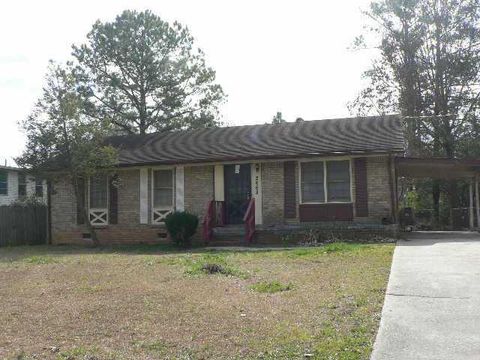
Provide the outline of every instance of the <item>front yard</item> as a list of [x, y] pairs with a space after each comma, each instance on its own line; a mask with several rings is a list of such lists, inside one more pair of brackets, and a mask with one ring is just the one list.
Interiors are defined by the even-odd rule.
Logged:
[[378, 326], [394, 246], [390, 244], [360, 245], [339, 243], [317, 248], [300, 248], [292, 250], [238, 251], [198, 251], [177, 253], [165, 248], [141, 246], [135, 247], [92, 249], [69, 247], [25, 247], [0, 249], [0, 358], [15, 359], [220, 359], [368, 359]]

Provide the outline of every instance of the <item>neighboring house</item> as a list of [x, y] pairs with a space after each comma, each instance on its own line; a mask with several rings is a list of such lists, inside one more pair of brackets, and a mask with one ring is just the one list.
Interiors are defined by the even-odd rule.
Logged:
[[26, 199], [27, 198], [34, 197], [46, 204], [47, 202], [47, 185], [45, 180], [39, 179], [29, 175], [22, 169], [14, 167], [0, 166], [0, 205], [9, 205], [13, 202]]
[[[119, 167], [109, 176], [99, 176], [86, 182], [84, 191], [91, 223], [97, 227], [100, 241], [106, 243], [139, 242], [155, 242], [164, 237], [163, 220], [173, 210], [184, 210], [196, 214], [202, 220], [211, 201], [215, 201], [217, 216], [226, 225], [241, 224], [250, 198], [254, 198], [256, 229], [270, 229], [309, 223], [338, 222], [361, 224], [383, 224], [395, 217], [394, 175], [394, 156], [403, 156], [404, 142], [401, 118], [395, 116], [350, 118], [263, 125], [241, 126], [115, 137], [110, 140], [111, 144], [119, 148]], [[76, 204], [72, 185], [67, 180], [54, 183], [51, 200], [52, 243], [67, 243], [80, 242], [89, 237], [81, 209], [84, 204]]]

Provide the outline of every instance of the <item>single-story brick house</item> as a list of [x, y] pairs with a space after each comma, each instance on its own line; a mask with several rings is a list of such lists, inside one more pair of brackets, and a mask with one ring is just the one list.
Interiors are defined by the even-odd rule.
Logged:
[[[91, 223], [98, 228], [100, 243], [156, 242], [165, 237], [163, 222], [166, 215], [175, 210], [186, 210], [204, 219], [210, 203], [214, 202], [224, 225], [242, 224], [248, 204], [253, 204], [255, 226], [259, 229], [326, 222], [341, 222], [362, 224], [387, 222], [395, 216], [394, 156], [403, 156], [404, 142], [401, 118], [394, 116], [334, 119], [277, 124], [226, 127], [115, 137], [110, 139], [110, 143], [119, 148], [119, 165], [110, 176], [100, 176], [88, 181], [84, 190]], [[68, 181], [56, 181], [51, 197], [52, 243], [82, 243], [88, 236], [80, 208], [84, 204], [76, 204], [73, 190]]]

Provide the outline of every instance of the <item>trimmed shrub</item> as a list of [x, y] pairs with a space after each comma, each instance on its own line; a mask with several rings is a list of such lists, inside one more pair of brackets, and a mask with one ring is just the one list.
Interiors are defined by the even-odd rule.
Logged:
[[199, 221], [198, 217], [194, 215], [187, 212], [173, 212], [166, 217], [165, 222], [166, 227], [169, 234], [171, 238], [177, 246], [183, 247], [185, 248], [191, 246], [191, 238], [195, 233], [198, 227]]

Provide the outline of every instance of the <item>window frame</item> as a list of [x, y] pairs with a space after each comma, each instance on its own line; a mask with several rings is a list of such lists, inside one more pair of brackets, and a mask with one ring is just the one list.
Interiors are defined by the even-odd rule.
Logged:
[[[353, 190], [352, 167], [352, 158], [323, 158], [321, 159], [314, 159], [302, 160], [298, 161], [298, 173], [299, 183], [298, 187], [299, 197], [299, 204], [353, 204]], [[341, 161], [348, 162], [349, 166], [349, 189], [350, 201], [328, 201], [328, 189], [327, 166], [327, 162], [342, 162]], [[314, 162], [323, 163], [323, 172], [324, 200], [323, 202], [315, 201], [303, 201], [302, 190], [302, 169], [301, 167], [303, 163], [309, 163]]]
[[[170, 166], [158, 166], [150, 169], [151, 173], [149, 177], [150, 183], [150, 201], [151, 223], [154, 225], [160, 225], [164, 224], [164, 220], [166, 216], [175, 210], [175, 201], [176, 179], [175, 168]], [[171, 172], [172, 178], [172, 205], [168, 206], [155, 207], [154, 202], [154, 197], [155, 185], [154, 180], [155, 172], [160, 170], [166, 170]], [[155, 219], [157, 215], [160, 219]]]
[[5, 193], [1, 192], [0, 191], [0, 196], [8, 196], [9, 194], [9, 171], [5, 169], [0, 169], [0, 173], [4, 173], [5, 175]]
[[[325, 203], [326, 197], [327, 199], [326, 184], [326, 168], [325, 161], [321, 160], [317, 160], [313, 161], [301, 161], [299, 164], [299, 181], [300, 203], [317, 204], [321, 204]], [[307, 163], [322, 163], [322, 172], [323, 178], [322, 182], [323, 188], [323, 197], [324, 201], [307, 201], [303, 202], [303, 191], [302, 184], [303, 186], [302, 177], [302, 164], [306, 164]]]
[[[28, 178], [26, 174], [21, 172], [19, 172], [17, 176], [17, 195], [19, 199], [23, 199], [27, 198], [28, 194]], [[24, 190], [24, 193], [22, 194], [21, 195], [20, 190], [21, 186]], [[21, 183], [20, 180], [22, 177], [24, 180], [25, 181]]]
[[[106, 190], [107, 194], [106, 201], [106, 208], [91, 208], [91, 177], [88, 178], [87, 190], [85, 196], [86, 194], [87, 199], [86, 199], [88, 206], [88, 217], [87, 221], [89, 221], [92, 226], [105, 226], [109, 225], [110, 217], [109, 219], [110, 191], [110, 186], [109, 175], [105, 173], [107, 185]], [[93, 210], [93, 212], [97, 212], [104, 211], [106, 214], [106, 221], [105, 221], [101, 223], [91, 223], [93, 222], [89, 219]]]
[[[34, 188], [35, 189], [34, 191], [35, 197], [39, 198], [43, 198], [44, 196], [44, 179], [34, 178], [35, 185]], [[39, 187], [41, 189], [41, 193], [39, 196], [38, 191]]]

